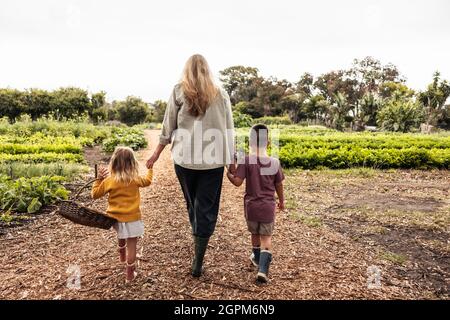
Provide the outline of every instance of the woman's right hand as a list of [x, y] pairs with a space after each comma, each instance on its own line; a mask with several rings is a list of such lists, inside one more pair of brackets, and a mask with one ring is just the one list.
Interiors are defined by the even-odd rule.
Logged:
[[146, 167], [149, 169], [153, 168], [154, 163], [158, 160], [161, 153], [164, 149], [166, 145], [160, 144], [159, 143], [154, 151], [152, 156], [148, 159], [146, 163]]
[[154, 163], [159, 159], [159, 154], [154, 153], [147, 161], [146, 163], [146, 167], [149, 169], [153, 168]]

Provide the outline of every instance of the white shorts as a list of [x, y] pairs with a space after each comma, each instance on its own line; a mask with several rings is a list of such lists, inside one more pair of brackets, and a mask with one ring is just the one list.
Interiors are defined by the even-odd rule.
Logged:
[[118, 222], [112, 226], [117, 231], [118, 239], [123, 239], [139, 237], [143, 236], [144, 232], [144, 225], [142, 221], [138, 220], [139, 221], [127, 222]]

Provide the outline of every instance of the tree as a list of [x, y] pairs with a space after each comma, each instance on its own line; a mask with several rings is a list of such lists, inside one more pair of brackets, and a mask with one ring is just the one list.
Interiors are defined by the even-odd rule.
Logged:
[[355, 59], [351, 68], [347, 71], [346, 75], [350, 78], [354, 85], [353, 90], [354, 94], [352, 102], [353, 106], [352, 112], [354, 116], [354, 127], [357, 131], [363, 129], [366, 124], [375, 126], [377, 114], [383, 103], [383, 99], [390, 98], [393, 92], [402, 89], [409, 89], [403, 84], [404, 80], [396, 66], [392, 64], [383, 65], [380, 61], [371, 57], [367, 57], [361, 60]]
[[301, 120], [307, 118], [306, 108], [305, 104], [306, 96], [299, 93], [291, 93], [291, 91], [287, 91], [289, 95], [284, 96], [281, 100], [281, 105], [283, 110], [288, 114], [290, 118], [294, 123], [298, 123]]
[[426, 121], [427, 125], [431, 125], [436, 126], [444, 117], [446, 113], [445, 104], [450, 95], [450, 84], [445, 80], [441, 80], [439, 72], [435, 72], [433, 77], [433, 81], [428, 87], [426, 91], [419, 93], [418, 98], [419, 101], [425, 110], [426, 116]]
[[231, 102], [233, 105], [241, 101], [250, 101], [256, 93], [248, 89], [252, 86], [253, 82], [259, 78], [258, 72], [259, 72], [257, 68], [240, 66], [233, 66], [220, 71], [220, 79], [225, 89], [228, 93], [230, 97]]
[[307, 97], [309, 97], [312, 95], [315, 88], [314, 85], [314, 76], [309, 73], [304, 73], [301, 77], [299, 81], [295, 84], [295, 92], [299, 93]]
[[355, 92], [356, 82], [346, 76], [346, 71], [342, 70], [337, 71], [333, 71], [322, 75], [318, 77], [314, 83], [315, 88], [318, 89], [322, 96], [324, 97], [331, 103], [335, 102], [335, 98], [338, 92], [346, 96], [349, 103], [353, 104], [352, 102], [356, 101], [358, 97]]
[[106, 96], [106, 94], [104, 91], [100, 91], [100, 92], [92, 94], [91, 97], [91, 109], [89, 113], [90, 118], [91, 118], [94, 123], [97, 123], [101, 121], [105, 121], [107, 118]]
[[415, 101], [411, 98], [407, 98], [398, 93], [394, 93], [394, 95], [380, 110], [377, 117], [377, 124], [384, 130], [400, 132], [407, 132], [414, 128], [418, 127], [424, 118], [424, 114], [423, 109], [417, 101]]
[[77, 116], [80, 116], [86, 112], [90, 113], [92, 110], [92, 104], [87, 91], [79, 88], [71, 87], [61, 88], [53, 92], [53, 100], [54, 104], [51, 111], [54, 112], [57, 117], [61, 116], [67, 118], [73, 118]]
[[319, 94], [318, 95], [314, 95], [309, 98], [310, 99], [305, 100], [305, 109], [308, 119], [314, 120], [316, 124], [317, 123], [322, 123], [325, 121], [325, 117], [329, 109], [329, 107], [330, 103], [326, 100], [324, 96], [323, 96]]
[[285, 95], [288, 88], [292, 87], [292, 84], [286, 80], [278, 80], [275, 78], [271, 77], [262, 81], [254, 82], [254, 84], [257, 84], [257, 95], [249, 103], [253, 105], [253, 109], [257, 111], [256, 117], [269, 116], [278, 116], [282, 114], [284, 110], [283, 110], [281, 102], [282, 99]]
[[148, 104], [143, 101], [140, 98], [132, 96], [128, 96], [125, 101], [116, 102], [114, 105], [118, 113], [119, 119], [120, 121], [129, 125], [133, 125], [144, 122], [149, 114], [149, 108]]
[[13, 89], [0, 89], [0, 117], [7, 116], [12, 123], [16, 118], [22, 113], [26, 112], [26, 106], [24, 102], [23, 94], [21, 91]]
[[150, 122], [156, 122], [160, 123], [163, 121], [166, 108], [167, 108], [167, 102], [160, 100], [158, 100], [153, 103], [153, 109], [151, 110], [149, 118], [150, 118]]
[[35, 120], [40, 117], [49, 113], [55, 105], [54, 97], [53, 97], [52, 93], [44, 90], [38, 89], [31, 89], [23, 92], [22, 98], [23, 96], [24, 109], [23, 111], [31, 116], [32, 119]]
[[338, 130], [343, 130], [345, 125], [346, 119], [351, 108], [351, 107], [348, 103], [346, 96], [339, 92], [335, 95], [334, 99], [335, 103], [330, 106], [330, 123], [332, 127]]
[[359, 102], [359, 113], [355, 116], [354, 121], [354, 129], [358, 131], [363, 130], [365, 125], [369, 125], [374, 126], [376, 125], [376, 120], [379, 109], [383, 106], [383, 100], [376, 95], [372, 93], [366, 93]]
[[415, 95], [415, 91], [407, 86], [403, 83], [389, 81], [384, 83], [380, 85], [379, 93], [380, 97], [384, 99], [388, 99], [392, 97], [394, 94], [399, 95], [399, 94], [404, 97], [409, 98], [413, 97]]
[[354, 60], [352, 68], [348, 70], [347, 75], [358, 84], [356, 89], [361, 97], [367, 93], [378, 93], [383, 83], [392, 82], [402, 83], [404, 80], [396, 66], [392, 64], [383, 65], [380, 61], [369, 56], [361, 60], [355, 59]]

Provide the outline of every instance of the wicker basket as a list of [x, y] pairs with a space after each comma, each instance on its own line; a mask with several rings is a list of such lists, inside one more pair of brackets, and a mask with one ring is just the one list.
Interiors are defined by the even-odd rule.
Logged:
[[97, 179], [93, 179], [85, 184], [79, 189], [75, 195], [74, 200], [68, 200], [59, 202], [59, 208], [58, 213], [62, 216], [70, 220], [75, 223], [91, 227], [94, 227], [104, 229], [110, 229], [117, 221], [116, 219], [112, 218], [101, 212], [97, 210], [88, 207], [76, 201], [81, 191], [95, 181]]

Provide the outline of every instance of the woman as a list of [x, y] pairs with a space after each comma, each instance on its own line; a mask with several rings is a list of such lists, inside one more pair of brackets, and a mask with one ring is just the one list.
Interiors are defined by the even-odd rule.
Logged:
[[201, 276], [203, 261], [209, 239], [214, 231], [218, 214], [224, 169], [225, 165], [230, 164], [234, 153], [233, 122], [230, 99], [226, 91], [215, 85], [212, 74], [207, 62], [203, 56], [197, 54], [190, 57], [186, 63], [181, 81], [174, 88], [168, 103], [163, 122], [159, 143], [153, 154], [147, 162], [147, 167], [152, 167], [167, 144], [172, 143], [172, 154], [175, 165], [175, 171], [182, 189], [186, 202], [195, 245], [195, 253], [192, 266], [192, 276], [197, 277]]

